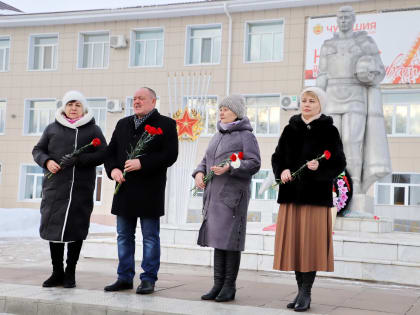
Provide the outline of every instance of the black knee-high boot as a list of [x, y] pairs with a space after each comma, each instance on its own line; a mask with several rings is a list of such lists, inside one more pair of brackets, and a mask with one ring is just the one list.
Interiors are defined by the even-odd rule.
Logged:
[[201, 297], [202, 300], [213, 300], [217, 297], [221, 290], [223, 286], [225, 278], [226, 252], [226, 251], [218, 249], [214, 249], [214, 285], [212, 289], [206, 294]]
[[294, 310], [298, 312], [302, 312], [307, 310], [310, 309], [311, 297], [311, 291], [316, 275], [316, 271], [311, 271], [313, 272], [307, 272], [303, 273], [303, 279], [301, 293], [299, 296], [295, 306]]
[[291, 309], [295, 308], [295, 305], [298, 299], [302, 286], [302, 280], [303, 282], [302, 276], [302, 272], [296, 271], [295, 272], [295, 276], [298, 288], [298, 291], [296, 296], [292, 302], [288, 304], [287, 303], [287, 308]]
[[54, 287], [59, 286], [63, 284], [64, 276], [63, 262], [64, 252], [64, 243], [57, 243], [49, 242], [50, 252], [53, 269], [53, 271], [51, 275], [48, 279], [43, 282], [42, 287]]
[[226, 251], [226, 271], [224, 283], [222, 289], [218, 295], [215, 299], [216, 302], [223, 302], [230, 301], [235, 299], [236, 289], [236, 281], [239, 269], [240, 264], [241, 252], [239, 251]]
[[64, 277], [63, 287], [66, 288], [73, 288], [76, 286], [75, 275], [76, 264], [77, 264], [82, 246], [83, 242], [82, 240], [79, 241], [71, 242], [67, 244], [67, 254], [66, 267]]

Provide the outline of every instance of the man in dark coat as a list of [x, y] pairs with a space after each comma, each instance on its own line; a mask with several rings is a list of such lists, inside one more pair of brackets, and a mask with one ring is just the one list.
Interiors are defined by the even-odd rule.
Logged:
[[[133, 280], [135, 273], [135, 263], [134, 259], [135, 247], [135, 234], [137, 221], [139, 217], [143, 239], [143, 256], [141, 268], [145, 271], [140, 274], [141, 283], [135, 292], [139, 294], [148, 294], [153, 292], [155, 283], [160, 265], [160, 240], [159, 236], [160, 224], [160, 216], [164, 216], [164, 205], [167, 168], [174, 164], [178, 155], [178, 139], [175, 121], [161, 114], [155, 109], [156, 101], [156, 94], [151, 88], [143, 87], [136, 91], [133, 100], [134, 115], [119, 120], [112, 136], [108, 149], [108, 154], [105, 164], [106, 171], [109, 178], [121, 184], [118, 193], [114, 195], [111, 213], [117, 216], [118, 250], [119, 263], [117, 272], [119, 277], [116, 282], [104, 288], [105, 291], [117, 291], [133, 288]], [[149, 142], [139, 158], [128, 159], [127, 152], [131, 152], [144, 132], [146, 124], [161, 129], [164, 134], [157, 135]], [[127, 176], [122, 176], [125, 171]]]

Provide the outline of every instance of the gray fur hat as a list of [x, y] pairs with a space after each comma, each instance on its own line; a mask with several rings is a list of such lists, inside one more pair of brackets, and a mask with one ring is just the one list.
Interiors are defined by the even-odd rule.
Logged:
[[246, 112], [245, 100], [243, 96], [238, 94], [234, 94], [226, 97], [219, 103], [219, 109], [222, 107], [226, 107], [236, 114], [236, 115], [239, 118], [237, 119], [241, 119], [245, 116]]

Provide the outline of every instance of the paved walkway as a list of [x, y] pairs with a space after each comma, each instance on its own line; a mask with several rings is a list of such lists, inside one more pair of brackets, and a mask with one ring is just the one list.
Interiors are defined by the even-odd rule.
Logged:
[[[210, 268], [184, 265], [162, 264], [157, 285], [157, 292], [149, 296], [140, 296], [135, 294], [135, 289], [122, 293], [105, 293], [102, 288], [115, 280], [117, 262], [112, 260], [85, 259], [81, 258], [77, 271], [77, 289], [54, 288], [50, 289], [41, 288], [40, 284], [48, 277], [50, 272], [48, 243], [42, 240], [29, 239], [0, 239], [0, 312], [15, 314], [105, 314], [109, 315], [124, 314], [239, 314], [243, 315], [276, 314], [297, 314], [284, 306], [296, 295], [294, 277], [288, 273], [247, 271], [242, 269], [239, 274], [237, 295], [235, 302], [223, 303], [201, 301], [200, 296], [212, 286], [212, 272]], [[347, 315], [365, 315], [393, 314], [420, 315], [420, 288], [322, 278], [317, 278], [314, 287], [310, 314]], [[135, 286], [140, 282], [136, 279]]]

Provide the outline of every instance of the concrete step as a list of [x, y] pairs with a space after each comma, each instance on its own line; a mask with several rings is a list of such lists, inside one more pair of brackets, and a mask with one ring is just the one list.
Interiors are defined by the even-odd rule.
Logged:
[[[335, 273], [318, 273], [321, 275], [342, 278], [385, 282], [420, 286], [420, 235], [412, 233], [375, 233], [340, 231], [336, 231], [334, 237]], [[212, 266], [213, 252], [211, 248], [200, 247], [196, 245], [199, 225], [193, 226], [180, 227], [162, 226], [161, 231], [161, 261], [171, 263]], [[252, 228], [247, 231], [246, 248], [242, 255], [241, 268], [251, 270], [272, 271], [274, 250], [274, 232], [257, 230]], [[117, 251], [116, 236], [109, 238], [98, 238], [85, 241], [83, 252], [84, 257], [118, 259]], [[142, 256], [141, 231], [138, 231], [137, 236], [136, 259], [141, 260]]]
[[252, 315], [264, 313], [266, 315], [283, 315], [290, 314], [290, 311], [286, 310], [248, 306], [241, 306], [232, 304], [196, 301], [183, 300], [159, 297], [151, 295], [144, 296], [135, 294], [115, 293], [94, 290], [51, 288], [42, 288], [39, 286], [8, 284], [2, 283], [0, 287], [0, 312], [5, 312], [9, 314], [58, 315], [56, 314], [68, 315], [84, 314], [107, 315], [128, 315], [132, 314], [165, 315], [185, 314], [188, 315], [206, 314], [229, 315]]

